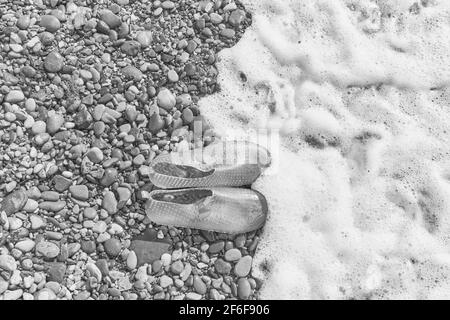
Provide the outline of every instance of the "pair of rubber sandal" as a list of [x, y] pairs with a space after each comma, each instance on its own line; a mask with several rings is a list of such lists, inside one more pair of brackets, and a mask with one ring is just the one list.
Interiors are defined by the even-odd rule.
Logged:
[[149, 177], [154, 186], [165, 190], [155, 190], [150, 193], [150, 197], [146, 204], [146, 213], [151, 221], [158, 224], [226, 233], [243, 233], [255, 230], [261, 227], [265, 222], [268, 209], [265, 197], [260, 193], [254, 190], [236, 187], [251, 185], [260, 175], [264, 169], [270, 165], [271, 159], [269, 152], [264, 148], [256, 144], [244, 141], [215, 142], [204, 148], [181, 153], [174, 153], [157, 156], [151, 163]]

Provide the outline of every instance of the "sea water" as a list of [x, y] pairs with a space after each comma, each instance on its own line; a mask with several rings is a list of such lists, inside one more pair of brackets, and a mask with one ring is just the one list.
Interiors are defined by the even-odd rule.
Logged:
[[252, 187], [267, 196], [270, 212], [253, 263], [253, 275], [263, 281], [259, 297], [278, 299], [415, 299], [450, 298], [450, 89], [450, 0], [244, 0], [244, 4], [253, 16], [253, 23], [237, 45], [220, 53], [219, 70], [220, 92], [200, 100], [201, 111], [219, 135], [246, 135], [253, 130], [267, 130], [280, 137], [267, 145], [277, 157], [275, 169], [261, 177]]

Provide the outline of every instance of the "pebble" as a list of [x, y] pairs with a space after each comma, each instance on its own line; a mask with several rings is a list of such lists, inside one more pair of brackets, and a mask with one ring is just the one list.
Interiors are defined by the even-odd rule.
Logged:
[[101, 220], [96, 222], [92, 229], [92, 231], [100, 234], [106, 232], [107, 228], [107, 223]]
[[202, 299], [202, 295], [199, 294], [194, 292], [188, 292], [185, 297], [187, 301], [188, 300], [200, 300]]
[[17, 266], [15, 259], [10, 255], [5, 254], [1, 254], [0, 257], [0, 269], [5, 270], [9, 272], [12, 272], [16, 270]]
[[58, 201], [60, 197], [60, 194], [58, 192], [52, 191], [46, 191], [42, 192], [40, 197], [42, 200], [53, 201]]
[[124, 42], [121, 47], [121, 51], [127, 55], [132, 56], [136, 56], [140, 52], [140, 48], [141, 46], [139, 42], [133, 40], [129, 40]]
[[118, 205], [117, 200], [113, 192], [109, 191], [106, 191], [103, 197], [102, 204], [102, 208], [106, 210], [110, 215], [117, 213], [118, 209]]
[[206, 285], [199, 276], [194, 276], [193, 285], [196, 292], [202, 295], [207, 293], [207, 287]]
[[243, 21], [245, 17], [245, 12], [239, 9], [232, 11], [228, 18], [228, 23], [229, 23], [234, 27], [239, 27], [239, 26]]
[[103, 177], [101, 178], [100, 183], [103, 186], [108, 187], [114, 183], [117, 180], [118, 176], [118, 172], [116, 168], [107, 168], [104, 173]]
[[89, 191], [86, 185], [73, 185], [69, 187], [69, 191], [74, 198], [79, 200], [84, 201], [89, 199]]
[[168, 266], [170, 265], [172, 260], [171, 259], [171, 255], [169, 253], [165, 253], [161, 255], [160, 259], [162, 262], [164, 266]]
[[52, 281], [48, 281], [47, 283], [46, 281], [45, 287], [51, 290], [56, 294], [58, 294], [61, 290], [61, 286], [58, 282]]
[[123, 187], [119, 187], [118, 189], [117, 187], [117, 192], [119, 200], [118, 204], [119, 208], [122, 208], [128, 201], [131, 198], [132, 194], [130, 190], [130, 189]]
[[64, 59], [58, 52], [52, 51], [54, 52], [49, 53], [45, 59], [44, 62], [44, 69], [48, 72], [52, 73], [56, 73], [60, 71], [63, 67]]
[[109, 27], [113, 29], [119, 27], [122, 23], [120, 17], [115, 14], [110, 10], [106, 9], [105, 9], [100, 12], [100, 19], [108, 25]]
[[252, 265], [252, 257], [248, 255], [239, 259], [239, 260], [235, 266], [234, 268], [234, 272], [236, 276], [241, 277], [246, 277], [249, 273], [251, 269]]
[[152, 32], [148, 30], [144, 30], [146, 31], [138, 31], [136, 35], [136, 39], [144, 49], [150, 46], [153, 40]]
[[146, 263], [150, 264], [159, 259], [165, 253], [169, 251], [170, 243], [155, 241], [133, 240], [130, 247], [136, 254], [139, 267]]
[[[102, 278], [102, 273], [98, 266], [94, 263], [90, 262], [86, 264], [86, 270], [89, 271], [90, 275], [96, 278], [98, 282], [101, 282]], [[109, 274], [109, 271], [108, 272]]]
[[52, 259], [57, 257], [60, 252], [59, 246], [52, 242], [46, 241], [41, 241], [36, 244], [36, 252], [48, 259]]
[[39, 121], [41, 120], [34, 122], [31, 128], [32, 133], [35, 135], [41, 134], [46, 132], [46, 123], [43, 121]]
[[242, 256], [242, 255], [239, 249], [233, 248], [226, 251], [224, 257], [226, 261], [235, 261], [239, 260]]
[[97, 147], [93, 147], [88, 151], [86, 155], [90, 161], [91, 161], [94, 163], [100, 163], [104, 158], [103, 152]]
[[8, 290], [4, 292], [3, 296], [3, 300], [17, 300], [22, 297], [23, 293], [23, 290], [21, 289], [18, 289], [14, 290]]
[[219, 241], [209, 245], [208, 251], [209, 253], [214, 254], [218, 253], [223, 250], [225, 246], [225, 242], [223, 241]]
[[232, 268], [231, 264], [227, 262], [220, 258], [216, 260], [214, 264], [216, 272], [220, 274], [228, 274], [230, 273]]
[[38, 207], [38, 202], [34, 200], [29, 198], [26, 203], [24, 207], [23, 206], [23, 210], [29, 213], [35, 212]]
[[18, 230], [18, 229], [22, 227], [23, 224], [22, 220], [16, 217], [10, 217], [8, 218], [9, 226], [9, 230], [12, 231]]
[[35, 242], [33, 240], [29, 239], [25, 239], [20, 241], [15, 244], [15, 248], [25, 253], [29, 252], [33, 250], [35, 246]]
[[135, 252], [134, 251], [130, 251], [127, 258], [126, 263], [129, 270], [133, 270], [136, 269], [137, 265], [137, 257]]
[[19, 29], [24, 30], [25, 30], [29, 27], [31, 20], [30, 15], [21, 15], [18, 19], [16, 23], [16, 25]]
[[18, 103], [24, 101], [25, 99], [24, 93], [20, 90], [12, 90], [6, 95], [5, 100], [5, 102], [14, 103]]
[[180, 275], [183, 271], [184, 269], [184, 265], [182, 261], [178, 260], [171, 264], [171, 265], [170, 269], [172, 273], [176, 275]]
[[58, 283], [62, 283], [64, 280], [65, 273], [67, 268], [65, 263], [55, 262], [51, 263], [50, 263], [46, 266], [48, 267], [47, 271], [48, 279], [49, 281], [53, 281]]
[[237, 287], [237, 293], [239, 298], [244, 300], [248, 299], [251, 294], [252, 289], [251, 288], [249, 281], [245, 278], [241, 278], [238, 280]]
[[178, 82], [179, 78], [178, 74], [173, 70], [169, 70], [167, 76], [169, 81], [172, 82]]
[[173, 279], [166, 275], [162, 275], [159, 280], [159, 283], [162, 288], [166, 288], [172, 285], [173, 285]]
[[83, 216], [88, 219], [92, 220], [96, 218], [97, 216], [97, 212], [94, 208], [88, 207], [89, 208], [85, 208], [83, 212]]
[[61, 25], [60, 21], [55, 16], [51, 15], [45, 15], [41, 17], [40, 26], [45, 28], [48, 32], [54, 33], [60, 29]]
[[165, 89], [160, 90], [157, 97], [157, 102], [158, 106], [166, 110], [171, 110], [176, 104], [176, 99], [175, 97], [169, 89], [163, 88]]
[[96, 265], [101, 272], [102, 276], [109, 276], [109, 270], [108, 263], [106, 259], [100, 259], [96, 261]]
[[91, 254], [95, 252], [96, 250], [96, 245], [95, 241], [89, 240], [85, 240], [81, 241], [81, 250], [88, 254]]
[[44, 227], [46, 224], [46, 223], [43, 218], [40, 217], [36, 215], [32, 215], [30, 216], [31, 228], [33, 230], [37, 230]]
[[137, 82], [141, 81], [144, 77], [144, 75], [140, 70], [133, 66], [127, 66], [122, 69], [122, 73], [125, 77], [130, 78]]
[[45, 201], [38, 204], [40, 209], [52, 212], [57, 212], [61, 210], [66, 207], [66, 202], [64, 201]]
[[48, 288], [42, 288], [41, 290], [37, 291], [34, 295], [34, 300], [56, 300], [57, 298], [56, 294], [50, 289]]
[[53, 135], [54, 134], [58, 131], [59, 131], [62, 126], [64, 123], [64, 118], [62, 115], [52, 110], [48, 112], [48, 115], [46, 124], [46, 128], [47, 132]]
[[121, 250], [121, 243], [118, 239], [114, 238], [109, 238], [111, 239], [106, 240], [104, 244], [105, 250], [108, 255], [113, 258], [119, 255], [119, 254]]
[[[59, 192], [63, 192], [69, 188], [72, 183], [72, 180], [60, 175], [56, 175], [53, 179], [54, 186], [55, 190]], [[55, 198], [53, 199], [45, 199], [54, 201], [59, 199], [59, 194], [55, 193]]]
[[163, 129], [165, 124], [164, 120], [162, 120], [159, 114], [160, 113], [153, 113], [150, 117], [148, 126], [151, 133], [154, 134], [158, 133], [159, 131]]
[[184, 269], [180, 274], [181, 279], [184, 281], [186, 281], [189, 277], [190, 276], [192, 271], [192, 267], [190, 263], [186, 263], [184, 267]]
[[12, 214], [16, 213], [21, 210], [25, 205], [28, 199], [28, 197], [25, 191], [21, 190], [18, 190], [12, 193], [11, 193], [4, 198], [0, 205], [0, 212], [5, 211], [8, 216]]
[[0, 278], [0, 295], [4, 293], [7, 290], [9, 285], [7, 281], [3, 280], [3, 278]]
[[[53, 179], [54, 186], [56, 191], [61, 192], [66, 191], [72, 184], [72, 180], [68, 178], [62, 176], [58, 174]], [[55, 199], [45, 199], [48, 200], [52, 200], [54, 201], [59, 199], [59, 194], [56, 194]]]

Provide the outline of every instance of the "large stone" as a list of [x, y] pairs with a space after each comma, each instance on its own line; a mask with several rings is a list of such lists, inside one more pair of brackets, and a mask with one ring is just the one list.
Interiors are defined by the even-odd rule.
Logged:
[[152, 32], [148, 30], [143, 30], [145, 31], [141, 31], [137, 32], [136, 37], [136, 39], [144, 49], [150, 46], [153, 40]]
[[24, 101], [25, 99], [24, 93], [20, 90], [12, 90], [6, 95], [5, 100], [7, 102], [12, 103], [16, 103]]
[[25, 239], [20, 241], [15, 244], [15, 248], [25, 253], [28, 252], [29, 252], [34, 249], [35, 245], [35, 243], [33, 240], [29, 239]]
[[125, 41], [121, 46], [121, 49], [124, 54], [131, 56], [135, 56], [139, 53], [140, 49], [141, 46], [139, 42], [132, 40], [127, 40], [129, 41]]
[[159, 114], [159, 113], [156, 113], [156, 112], [151, 115], [149, 120], [148, 127], [151, 133], [153, 134], [157, 134], [160, 130], [164, 128], [165, 122], [166, 121], [162, 120]]
[[119, 198], [118, 207], [119, 209], [124, 207], [130, 198], [131, 198], [132, 195], [131, 190], [125, 187], [120, 187], [118, 188], [117, 189], [117, 193]]
[[135, 81], [140, 81], [142, 80], [144, 75], [143, 74], [139, 69], [135, 67], [130, 65], [131, 66], [127, 66], [122, 69], [122, 73], [125, 77], [133, 79]]
[[55, 16], [51, 15], [45, 15], [41, 17], [40, 26], [45, 28], [48, 32], [54, 33], [60, 29], [61, 25], [60, 21]]
[[31, 22], [31, 18], [30, 15], [21, 15], [18, 19], [16, 25], [18, 28], [22, 30], [26, 30], [29, 26]]
[[40, 203], [39, 204], [39, 208], [50, 212], [57, 212], [61, 210], [66, 206], [66, 202], [64, 201], [45, 201]]
[[151, 241], [137, 240], [133, 240], [130, 248], [136, 253], [137, 261], [137, 266], [141, 266], [146, 263], [150, 264], [159, 259], [160, 259], [161, 255], [168, 252], [170, 247], [170, 243], [159, 241]]
[[59, 246], [52, 242], [46, 241], [40, 241], [36, 246], [36, 252], [48, 259], [52, 259], [57, 257], [60, 252]]
[[70, 186], [69, 191], [74, 198], [79, 200], [84, 201], [89, 199], [89, 191], [87, 187], [88, 186], [82, 185], [72, 185], [74, 186]]
[[59, 72], [63, 67], [64, 59], [58, 52], [52, 51], [54, 52], [49, 53], [45, 59], [44, 62], [44, 68], [47, 72], [54, 73]]
[[52, 110], [48, 112], [48, 118], [47, 116], [46, 126], [47, 132], [53, 135], [54, 134], [58, 131], [60, 130], [64, 123], [64, 117], [60, 114]]
[[56, 300], [57, 296], [56, 295], [51, 289], [47, 288], [43, 288], [35, 293], [34, 296], [34, 300]]
[[18, 289], [14, 290], [9, 290], [5, 292], [3, 296], [3, 300], [17, 300], [22, 297], [23, 293], [23, 290], [21, 289]]
[[121, 250], [121, 241], [115, 238], [112, 238], [105, 241], [104, 245], [106, 253], [111, 257], [115, 257], [118, 256]]
[[63, 283], [66, 270], [66, 264], [64, 263], [57, 262], [55, 263], [49, 263], [47, 266], [48, 270], [47, 268], [48, 281], [53, 281], [59, 283]]
[[245, 278], [240, 278], [238, 281], [237, 285], [237, 289], [238, 297], [245, 300], [248, 299], [251, 294], [251, 287], [249, 281]]
[[131, 250], [127, 258], [126, 263], [129, 270], [134, 270], [137, 266], [137, 256], [135, 252]]
[[36, 210], [38, 207], [38, 202], [35, 200], [29, 198], [26, 203], [24, 207], [23, 206], [23, 210], [29, 213], [36, 211]]
[[[54, 185], [55, 190], [59, 192], [62, 192], [66, 190], [71, 186], [72, 182], [72, 180], [67, 178], [60, 175], [56, 175], [52, 180]], [[58, 197], [55, 199], [53, 200], [58, 200], [59, 198], [59, 194]], [[52, 199], [48, 199], [46, 200], [50, 200]]]
[[0, 205], [0, 212], [5, 211], [7, 215], [10, 215], [15, 213], [21, 210], [25, 205], [28, 199], [28, 197], [25, 191], [21, 190], [17, 190], [4, 198]]
[[97, 281], [101, 282], [102, 278], [102, 274], [101, 271], [96, 264], [92, 263], [87, 263], [86, 265], [86, 269], [89, 273], [89, 274], [97, 279]]
[[108, 187], [114, 183], [117, 180], [118, 176], [118, 172], [116, 168], [107, 168], [104, 173], [103, 177], [101, 178], [100, 183], [103, 186]]
[[89, 128], [89, 127], [93, 121], [93, 118], [85, 106], [82, 106], [76, 114], [73, 120], [77, 128], [81, 129], [85, 129]]
[[98, 163], [102, 161], [103, 161], [104, 156], [102, 151], [98, 148], [97, 147], [93, 147], [88, 151], [86, 155], [89, 159], [91, 161], [94, 163]]
[[228, 22], [234, 27], [238, 27], [243, 21], [245, 17], [245, 13], [243, 10], [237, 9], [238, 10], [234, 10], [230, 15], [228, 19]]
[[110, 215], [117, 213], [118, 209], [118, 205], [117, 200], [115, 197], [114, 193], [110, 191], [106, 191], [108, 192], [105, 192], [102, 202], [102, 208], [106, 210]]
[[118, 16], [111, 11], [107, 9], [105, 9], [100, 12], [100, 19], [104, 22], [111, 28], [115, 28], [119, 27], [122, 23], [122, 22], [119, 16]]
[[239, 260], [235, 266], [234, 268], [234, 272], [236, 276], [240, 277], [244, 277], [248, 275], [251, 269], [252, 265], [252, 257], [248, 255], [239, 259]]
[[165, 88], [159, 91], [157, 98], [157, 102], [158, 106], [164, 109], [169, 111], [170, 110], [176, 105], [176, 97], [171, 93], [172, 92], [168, 89]]
[[108, 276], [109, 274], [109, 270], [108, 261], [105, 259], [100, 259], [96, 261], [96, 265], [101, 272], [102, 275], [104, 276]]
[[227, 262], [220, 258], [216, 260], [214, 264], [216, 272], [219, 274], [229, 274], [231, 270], [231, 264]]
[[5, 270], [9, 272], [12, 272], [16, 270], [17, 266], [17, 264], [15, 260], [12, 256], [6, 254], [2, 254], [1, 256], [0, 254], [0, 270]]

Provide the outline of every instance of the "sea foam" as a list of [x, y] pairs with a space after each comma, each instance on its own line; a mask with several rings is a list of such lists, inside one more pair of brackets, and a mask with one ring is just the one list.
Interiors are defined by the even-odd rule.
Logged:
[[269, 129], [280, 133], [279, 145], [270, 144], [273, 153], [278, 155], [276, 169], [260, 178], [252, 186], [267, 196], [270, 212], [253, 264], [253, 275], [263, 280], [261, 298], [286, 299], [343, 299], [450, 298], [450, 91], [448, 87], [450, 79], [450, 1], [377, 0], [244, 0], [244, 5], [253, 13], [253, 24], [236, 46], [220, 52], [219, 79], [221, 91], [200, 101], [201, 111], [219, 134], [247, 134], [250, 129]]

